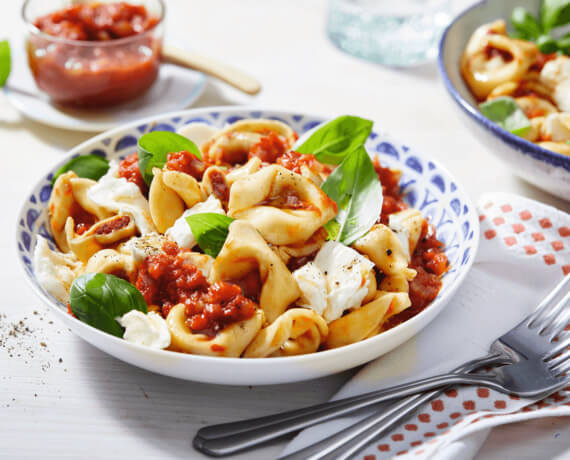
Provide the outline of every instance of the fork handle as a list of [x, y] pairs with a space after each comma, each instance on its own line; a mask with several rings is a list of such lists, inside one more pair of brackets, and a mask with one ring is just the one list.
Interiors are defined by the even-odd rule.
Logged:
[[[330, 459], [341, 460], [352, 458], [355, 454], [375, 440], [387, 434], [409, 416], [416, 412], [418, 408], [441, 394], [446, 388], [411, 396], [395, 403], [385, 410], [374, 413], [368, 417], [355, 423], [346, 429], [336, 434], [330, 436], [286, 456], [278, 458], [280, 460], [326, 460]], [[512, 361], [501, 354], [490, 354], [486, 357], [455, 368], [452, 372], [471, 372], [482, 367], [493, 366], [510, 363]]]
[[[193, 441], [194, 448], [206, 454], [213, 456], [225, 456], [244, 450], [265, 442], [330, 419], [351, 413], [363, 408], [372, 406], [391, 399], [399, 398], [453, 384], [475, 384], [484, 385], [502, 391], [502, 387], [491, 380], [487, 376], [450, 373], [352, 397], [273, 415], [237, 422], [209, 426], [199, 430]], [[465, 365], [469, 365], [482, 360], [475, 360]]]

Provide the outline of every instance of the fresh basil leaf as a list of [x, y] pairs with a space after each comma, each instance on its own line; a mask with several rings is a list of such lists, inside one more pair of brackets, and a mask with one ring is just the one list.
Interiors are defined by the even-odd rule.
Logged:
[[567, 55], [570, 55], [570, 33], [560, 38], [556, 43], [559, 50], [563, 53]]
[[74, 280], [71, 287], [69, 301], [71, 310], [78, 319], [98, 329], [118, 337], [123, 337], [123, 329], [116, 319], [133, 310], [137, 310], [147, 314], [147, 305], [142, 294], [135, 286], [124, 280], [113, 275], [98, 273], [91, 273], [82, 275]]
[[162, 168], [166, 162], [169, 153], [184, 151], [188, 151], [201, 160], [201, 155], [197, 146], [189, 139], [179, 134], [168, 131], [155, 131], [143, 135], [138, 141], [138, 149], [139, 165], [142, 176], [148, 186], [153, 178], [152, 167]]
[[483, 115], [489, 119], [512, 133], [520, 136], [527, 132], [531, 125], [530, 122], [522, 110], [518, 106], [513, 98], [504, 96], [506, 97], [500, 97], [484, 103], [480, 104], [480, 109]]
[[305, 154], [313, 154], [321, 163], [337, 165], [341, 163], [347, 155], [363, 145], [370, 134], [373, 126], [373, 122], [369, 120], [354, 116], [341, 116], [319, 126], [305, 136], [302, 136], [293, 147], [293, 150]]
[[338, 237], [341, 227], [339, 223], [334, 219], [328, 222], [324, 225], [324, 229], [327, 231], [327, 240], [336, 240]]
[[542, 0], [541, 16], [542, 24], [545, 33], [556, 27], [570, 23], [570, 0]]
[[63, 166], [57, 171], [52, 179], [52, 186], [58, 177], [62, 174], [70, 170], [75, 172], [79, 177], [97, 180], [103, 176], [109, 170], [109, 162], [104, 158], [98, 155], [90, 154], [88, 155], [80, 156], [71, 160]]
[[199, 247], [207, 254], [215, 258], [221, 250], [224, 244], [228, 234], [230, 225], [234, 219], [225, 215], [216, 213], [197, 213], [186, 217], [187, 222]]
[[542, 33], [542, 28], [538, 21], [529, 11], [522, 7], [517, 7], [513, 9], [511, 16], [511, 22], [519, 37], [529, 40], [536, 40]]
[[539, 49], [541, 53], [548, 54], [555, 53], [558, 49], [558, 45], [556, 41], [549, 35], [542, 35], [536, 40], [536, 44]]
[[[362, 146], [350, 154], [345, 159], [328, 177], [321, 187], [324, 192], [337, 203], [339, 212], [335, 219], [339, 225], [337, 240], [347, 245], [351, 244], [366, 233], [379, 218], [383, 200], [382, 188], [372, 162], [365, 148]], [[331, 230], [330, 224], [327, 231]]]
[[0, 42], [0, 87], [4, 86], [10, 74], [11, 70], [11, 54], [9, 42], [5, 40]]

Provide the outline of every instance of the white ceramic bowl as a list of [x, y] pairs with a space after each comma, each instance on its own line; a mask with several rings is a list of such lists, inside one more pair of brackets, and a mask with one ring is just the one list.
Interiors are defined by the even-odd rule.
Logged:
[[47, 205], [52, 189], [50, 181], [54, 172], [73, 156], [95, 153], [109, 158], [121, 158], [135, 151], [138, 137], [151, 130], [175, 130], [188, 123], [199, 121], [208, 123], [219, 128], [241, 118], [274, 118], [284, 121], [301, 134], [323, 121], [323, 117], [277, 111], [245, 108], [225, 107], [182, 111], [142, 120], [99, 135], [74, 148], [67, 157], [54, 166], [35, 186], [24, 202], [17, 228], [17, 241], [19, 257], [23, 264], [26, 277], [37, 294], [72, 331], [96, 347], [128, 363], [162, 374], [189, 380], [222, 384], [251, 385], [284, 383], [315, 378], [342, 371], [370, 361], [393, 349], [416, 334], [441, 312], [463, 280], [472, 264], [478, 246], [479, 232], [477, 212], [467, 195], [447, 170], [426, 156], [376, 131], [370, 137], [367, 146], [372, 155], [379, 155], [384, 164], [404, 170], [401, 185], [409, 204], [420, 209], [437, 228], [438, 236], [446, 243], [446, 252], [452, 268], [443, 278], [443, 287], [437, 299], [421, 313], [404, 323], [380, 335], [345, 347], [307, 355], [278, 358], [248, 359], [210, 357], [155, 350], [129, 343], [84, 324], [67, 313], [67, 307], [48, 294], [37, 282], [31, 262], [37, 234], [52, 240], [47, 219]]
[[531, 183], [557, 196], [570, 200], [570, 157], [543, 148], [505, 130], [482, 115], [474, 99], [461, 76], [459, 67], [460, 57], [467, 42], [476, 28], [497, 19], [505, 19], [508, 24], [512, 10], [517, 6], [525, 7], [535, 15], [539, 12], [541, 0], [508, 0], [496, 1], [486, 0], [476, 4], [455, 18], [443, 34], [440, 44], [438, 65], [445, 86], [450, 95], [460, 108], [469, 130], [493, 152], [510, 166], [514, 173]]

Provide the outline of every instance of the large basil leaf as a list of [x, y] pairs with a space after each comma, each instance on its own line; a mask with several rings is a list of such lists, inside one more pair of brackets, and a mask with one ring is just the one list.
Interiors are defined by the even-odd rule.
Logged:
[[542, 33], [542, 27], [531, 13], [523, 7], [515, 7], [512, 12], [511, 17], [511, 22], [518, 35], [519, 38], [530, 40], [536, 40]]
[[354, 116], [341, 116], [319, 126], [314, 130], [299, 139], [293, 148], [297, 152], [305, 154], [313, 154], [321, 163], [337, 165], [341, 163], [347, 155], [363, 145], [370, 134], [373, 126], [373, 122], [369, 120]]
[[116, 319], [133, 310], [138, 310], [147, 314], [147, 305], [142, 294], [135, 286], [124, 280], [115, 276], [101, 273], [82, 275], [74, 280], [71, 287], [69, 301], [71, 310], [78, 319], [98, 329], [118, 337], [123, 337], [123, 329]]
[[98, 155], [89, 154], [87, 155], [77, 157], [71, 160], [63, 166], [57, 171], [52, 179], [52, 186], [60, 175], [70, 170], [75, 172], [80, 177], [97, 180], [103, 176], [109, 169], [109, 162], [104, 158]]
[[169, 153], [184, 151], [189, 151], [201, 160], [201, 155], [197, 146], [189, 139], [179, 134], [168, 131], [155, 131], [143, 135], [138, 141], [138, 151], [139, 165], [142, 177], [149, 186], [153, 178], [152, 167], [162, 168], [166, 162]]
[[321, 187], [324, 192], [337, 203], [339, 212], [335, 219], [341, 228], [327, 223], [329, 236], [337, 232], [337, 240], [345, 244], [349, 245], [368, 232], [380, 216], [383, 199], [382, 188], [371, 160], [363, 146], [349, 154], [345, 159], [328, 177]]
[[542, 0], [541, 16], [543, 29], [547, 32], [556, 27], [570, 23], [570, 0]]
[[4, 40], [5, 41], [0, 41], [0, 87], [4, 86], [8, 78], [11, 71], [11, 57], [10, 46], [8, 41]]
[[197, 213], [186, 217], [187, 222], [199, 247], [207, 254], [215, 258], [221, 250], [229, 232], [229, 227], [234, 219], [225, 215], [216, 213]]
[[521, 136], [525, 134], [531, 126], [530, 122], [522, 110], [518, 106], [513, 98], [504, 96], [506, 97], [500, 97], [481, 104], [480, 109], [484, 116], [498, 124], [505, 129], [517, 135]]

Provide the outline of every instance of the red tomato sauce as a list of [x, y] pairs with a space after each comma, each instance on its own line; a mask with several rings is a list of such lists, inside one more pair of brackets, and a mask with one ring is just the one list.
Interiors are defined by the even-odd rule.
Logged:
[[166, 317], [174, 305], [181, 303], [185, 305], [186, 324], [191, 331], [213, 336], [229, 325], [249, 318], [253, 316], [257, 307], [255, 303], [243, 295], [241, 287], [235, 284], [224, 282], [210, 284], [200, 270], [183, 257], [184, 252], [175, 243], [167, 242], [163, 246], [164, 253], [148, 256], [141, 265], [135, 285], [141, 292], [149, 305], [157, 305], [161, 308], [162, 314]]
[[70, 215], [74, 220], [74, 230], [76, 234], [81, 235], [94, 225], [97, 220], [96, 216], [89, 213], [76, 203], [73, 203], [71, 210]]
[[173, 152], [168, 154], [166, 165], [166, 168], [170, 170], [182, 172], [192, 176], [197, 180], [202, 180], [202, 177], [206, 168], [205, 162], [203, 162], [193, 154], [187, 151], [182, 151], [178, 152]]
[[375, 157], [373, 161], [374, 168], [382, 185], [383, 195], [383, 203], [379, 223], [387, 225], [390, 214], [401, 211], [408, 208], [407, 204], [402, 200], [399, 183], [400, 177], [399, 173], [381, 165], [378, 157]]
[[128, 226], [130, 222], [130, 216], [121, 216], [105, 223], [100, 225], [96, 228], [95, 233], [99, 235], [105, 235], [121, 229]]
[[40, 17], [34, 23], [41, 31], [50, 35], [71, 40], [96, 41], [103, 41], [127, 37], [141, 33], [157, 25], [158, 19], [150, 15], [143, 5], [132, 5], [126, 2], [118, 2], [116, 3], [105, 3], [77, 4]]
[[270, 163], [274, 163], [276, 159], [285, 153], [288, 147], [285, 141], [278, 135], [274, 132], [270, 132], [268, 135], [264, 136], [255, 144], [251, 148], [248, 157], [258, 156], [263, 162]]
[[119, 176], [124, 178], [128, 181], [133, 183], [139, 187], [139, 188], [145, 197], [148, 193], [148, 188], [142, 176], [139, 165], [138, 153], [133, 153], [120, 162], [119, 167]]
[[212, 185], [213, 190], [213, 194], [223, 203], [227, 203], [229, 199], [229, 195], [230, 191], [226, 180], [224, 174], [217, 170], [214, 170], [209, 173], [209, 178]]
[[[132, 5], [124, 2], [110, 4], [98, 3], [74, 5], [37, 18], [34, 24], [43, 33], [55, 37], [78, 42], [77, 45], [50, 40], [41, 35], [31, 35], [28, 44], [28, 58], [31, 70], [39, 88], [49, 94], [54, 102], [81, 107], [99, 107], [117, 104], [132, 99], [147, 90], [157, 78], [160, 60], [161, 38], [153, 33], [144, 34], [158, 25], [158, 18], [149, 14], [144, 6]], [[123, 43], [111, 44], [114, 40], [137, 36], [141, 37]]]
[[275, 163], [280, 165], [298, 174], [302, 174], [302, 166], [305, 166], [313, 172], [317, 174], [322, 173], [327, 176], [332, 172], [333, 168], [329, 166], [319, 162], [315, 156], [310, 154], [303, 154], [293, 151], [288, 151], [276, 159]]
[[444, 245], [436, 237], [435, 229], [432, 229], [432, 233], [428, 236], [429, 227], [425, 223], [420, 239], [412, 257], [410, 267], [417, 271], [417, 275], [413, 280], [409, 282], [409, 294], [411, 302], [411, 306], [400, 313], [390, 318], [384, 326], [385, 331], [409, 319], [424, 310], [437, 296], [441, 288], [442, 284], [440, 277], [449, 269], [449, 262], [444, 252]]

